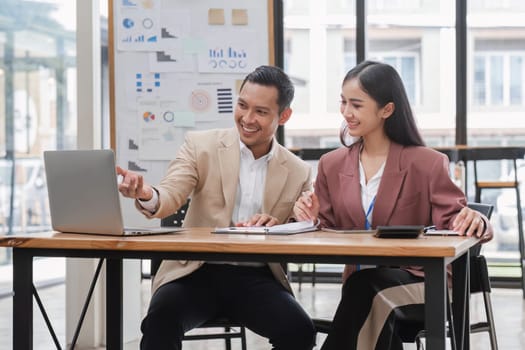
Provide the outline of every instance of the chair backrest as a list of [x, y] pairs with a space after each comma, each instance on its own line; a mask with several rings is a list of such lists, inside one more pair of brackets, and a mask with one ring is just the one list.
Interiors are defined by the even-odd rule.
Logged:
[[494, 208], [494, 206], [490, 204], [474, 202], [470, 202], [466, 205], [470, 208], [484, 214], [489, 220], [491, 216]]
[[190, 199], [188, 199], [186, 203], [182, 206], [174, 213], [168, 216], [161, 219], [161, 226], [174, 227], [181, 227], [184, 221], [185, 216], [190, 203]]
[[[185, 216], [190, 202], [189, 198], [186, 203], [182, 206], [174, 213], [166, 217], [161, 219], [161, 226], [174, 227], [181, 227], [184, 221]], [[161, 263], [161, 259], [151, 259], [150, 268], [150, 272], [152, 279], [156, 273]]]
[[[486, 292], [490, 292], [490, 284], [487, 265], [484, 256], [480, 255], [480, 246], [479, 244], [470, 250], [470, 293]], [[403, 318], [399, 318], [399, 334], [403, 342], [419, 342], [421, 337], [425, 337], [424, 323], [419, 321], [409, 320]], [[466, 206], [483, 214], [490, 219], [493, 209], [493, 205], [475, 202], [469, 202]]]
[[[491, 291], [487, 264], [484, 256], [480, 255], [481, 245], [478, 245], [470, 249], [470, 289], [471, 293], [485, 292], [489, 292]], [[489, 204], [473, 202], [468, 202], [468, 207], [477, 211], [485, 215], [489, 220], [495, 207], [493, 205]]]
[[470, 257], [470, 293], [491, 292], [490, 282], [487, 263], [485, 257], [482, 255], [478, 255]]
[[[216, 332], [208, 331], [202, 334], [190, 334], [184, 336], [183, 340], [195, 340], [218, 339], [224, 339], [226, 349], [232, 349], [231, 339], [238, 338], [241, 340], [241, 350], [247, 350], [246, 339], [246, 331], [244, 326], [237, 322], [234, 322], [226, 318], [216, 318], [205, 322], [205, 323], [199, 326], [199, 328], [209, 328], [213, 329], [222, 328], [225, 330]], [[188, 199], [186, 203], [171, 215], [161, 219], [161, 226], [168, 226], [182, 227], [186, 213], [190, 203], [190, 199]], [[151, 259], [150, 271], [152, 279], [154, 277], [161, 263], [162, 259]]]
[[[490, 204], [474, 202], [468, 202], [467, 205], [470, 208], [479, 212], [484, 215], [489, 219], [490, 219], [494, 208], [494, 206]], [[470, 253], [471, 257], [480, 255], [481, 249], [481, 245], [479, 244], [471, 248]]]

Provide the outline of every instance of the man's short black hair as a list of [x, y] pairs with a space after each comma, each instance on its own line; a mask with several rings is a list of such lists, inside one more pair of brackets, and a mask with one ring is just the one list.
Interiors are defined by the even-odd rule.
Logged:
[[279, 114], [289, 107], [294, 97], [294, 87], [289, 77], [283, 70], [278, 67], [272, 66], [264, 65], [258, 67], [246, 76], [240, 88], [241, 91], [246, 82], [249, 82], [265, 86], [274, 86], [278, 91], [278, 98]]

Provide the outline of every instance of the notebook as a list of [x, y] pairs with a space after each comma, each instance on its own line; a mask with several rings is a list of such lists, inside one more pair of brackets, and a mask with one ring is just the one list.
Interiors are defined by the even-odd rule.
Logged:
[[44, 162], [48, 191], [48, 196], [52, 226], [54, 230], [62, 232], [113, 235], [145, 235], [171, 233], [184, 229], [179, 227], [145, 228], [124, 228], [118, 188], [114, 152], [110, 150], [61, 150], [59, 151], [44, 151]]
[[285, 224], [275, 225], [270, 227], [262, 226], [236, 227], [231, 227], [215, 228], [214, 233], [222, 233], [245, 234], [255, 234], [282, 235], [286, 235], [309, 232], [317, 230], [317, 224], [310, 221], [300, 221]]

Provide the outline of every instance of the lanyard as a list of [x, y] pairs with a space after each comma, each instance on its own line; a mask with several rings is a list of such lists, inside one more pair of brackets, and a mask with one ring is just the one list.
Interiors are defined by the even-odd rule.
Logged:
[[[374, 206], [376, 197], [375, 195], [374, 197], [370, 203], [366, 213], [365, 220], [365, 229], [368, 230], [371, 228], [371, 224], [369, 220], [369, 216], [370, 216]], [[358, 264], [356, 266], [356, 271], [357, 271], [361, 270], [361, 266], [362, 265]]]
[[370, 216], [374, 206], [376, 198], [376, 196], [374, 196], [374, 197], [369, 205], [368, 209], [366, 213], [365, 220], [365, 229], [368, 230], [371, 228], [371, 223], [369, 220], [369, 216]]

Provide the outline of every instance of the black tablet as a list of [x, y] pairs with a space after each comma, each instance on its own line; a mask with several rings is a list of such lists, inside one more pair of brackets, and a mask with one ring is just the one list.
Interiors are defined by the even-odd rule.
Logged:
[[382, 238], [416, 238], [423, 233], [424, 227], [423, 225], [398, 225], [396, 226], [378, 226], [376, 232], [375, 237]]

